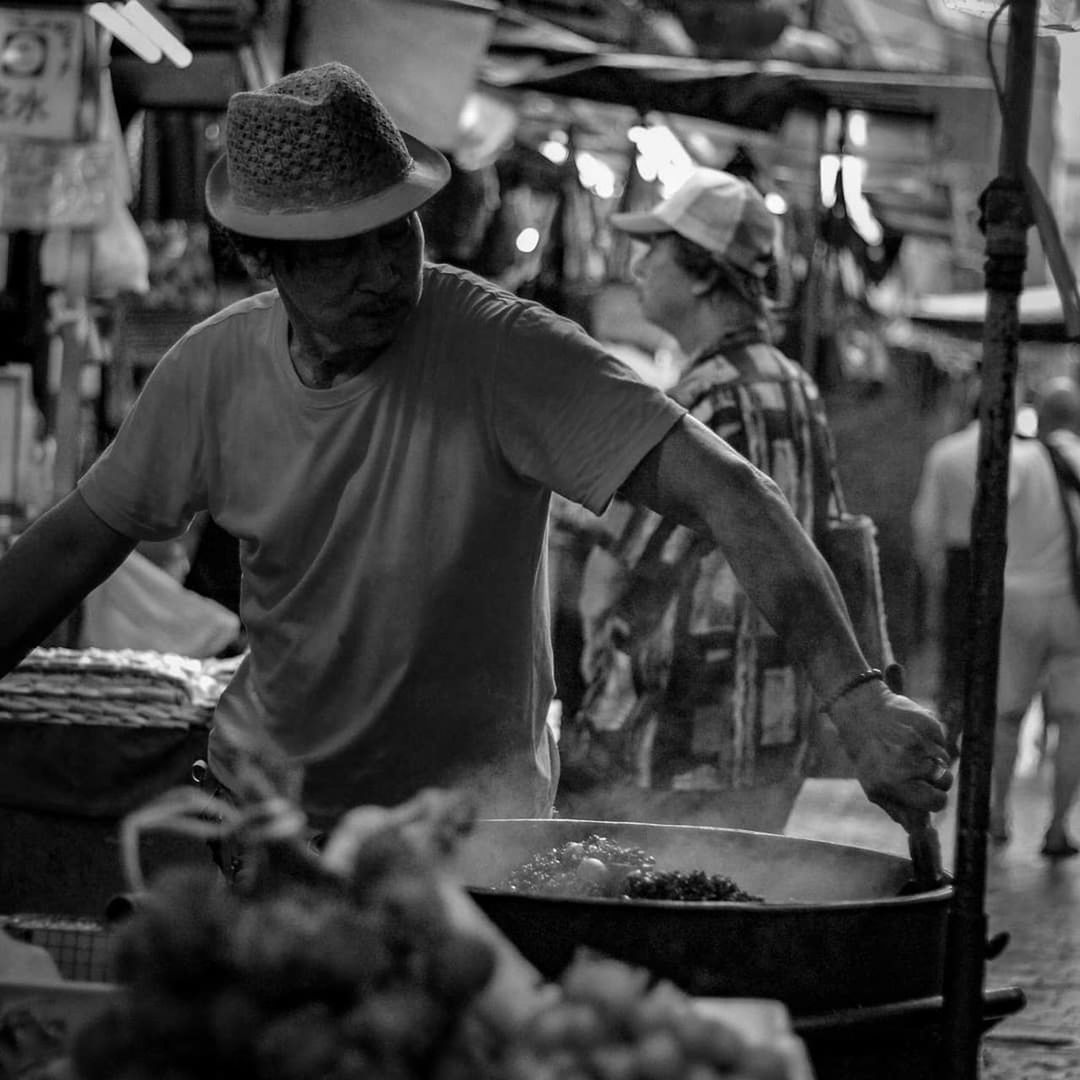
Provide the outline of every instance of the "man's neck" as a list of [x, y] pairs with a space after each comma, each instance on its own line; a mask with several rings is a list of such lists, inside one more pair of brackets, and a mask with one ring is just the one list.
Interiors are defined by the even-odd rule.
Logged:
[[726, 342], [756, 335], [762, 331], [764, 324], [763, 316], [755, 312], [744, 303], [722, 300], [718, 303], [701, 305], [694, 310], [684, 324], [674, 334], [683, 352], [691, 362], [704, 357], [716, 349], [722, 349]]
[[335, 350], [319, 349], [304, 341], [290, 328], [289, 341], [289, 355], [294, 369], [302, 384], [313, 389], [328, 389], [345, 382], [360, 374], [372, 365], [383, 350]]

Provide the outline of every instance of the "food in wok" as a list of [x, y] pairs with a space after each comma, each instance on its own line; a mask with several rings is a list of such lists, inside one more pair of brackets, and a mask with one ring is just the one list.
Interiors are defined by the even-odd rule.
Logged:
[[[927, 997], [941, 993], [951, 887], [911, 896], [902, 891], [912, 875], [910, 862], [900, 855], [798, 837], [710, 827], [553, 818], [481, 820], [462, 839], [454, 858], [456, 870], [481, 908], [536, 969], [553, 978], [566, 969], [579, 945], [648, 969], [696, 995], [780, 999], [796, 1017], [863, 1005]], [[766, 898], [764, 903], [684, 903], [511, 892], [502, 885], [513, 871], [538, 853], [585, 837], [592, 832], [654, 855], [658, 869], [693, 868], [731, 876], [743, 890]]]
[[764, 899], [743, 890], [729, 876], [700, 870], [657, 870], [655, 857], [640, 847], [622, 844], [597, 833], [591, 833], [581, 841], [573, 840], [535, 855], [510, 873], [502, 886], [509, 892], [554, 896], [622, 898], [644, 900], [760, 902]]

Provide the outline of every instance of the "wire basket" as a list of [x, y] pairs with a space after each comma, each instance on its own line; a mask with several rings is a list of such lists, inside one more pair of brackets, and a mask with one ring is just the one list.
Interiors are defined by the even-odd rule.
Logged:
[[92, 919], [49, 915], [18, 914], [14, 915], [0, 915], [0, 927], [17, 940], [47, 949], [64, 979], [84, 982], [107, 982], [111, 980], [111, 941], [107, 927]]

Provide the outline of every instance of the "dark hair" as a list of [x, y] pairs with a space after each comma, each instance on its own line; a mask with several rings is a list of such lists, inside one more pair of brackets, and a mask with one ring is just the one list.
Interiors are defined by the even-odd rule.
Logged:
[[1070, 376], [1053, 376], [1039, 385], [1036, 389], [1035, 397], [1039, 420], [1040, 434], [1045, 435], [1055, 430], [1062, 429], [1070, 430], [1075, 432], [1080, 424], [1080, 385]]
[[[272, 268], [276, 256], [288, 257], [307, 241], [295, 239], [279, 239], [255, 237], [232, 230], [210, 217], [210, 229], [220, 245], [233, 253], [248, 274], [260, 280], [272, 280], [273, 274]], [[412, 211], [400, 220], [410, 219], [416, 212]], [[388, 223], [380, 228], [386, 228], [393, 223]]]
[[259, 279], [269, 279], [271, 275], [271, 262], [272, 254], [279, 242], [270, 239], [258, 238], [237, 232], [227, 227], [208, 215], [211, 233], [219, 247], [226, 251], [231, 251], [237, 260], [248, 274]]
[[766, 285], [762, 280], [724, 260], [699, 244], [673, 231], [675, 261], [690, 275], [703, 280], [713, 278], [712, 292], [721, 290], [737, 295], [756, 309], [763, 310], [767, 299]]

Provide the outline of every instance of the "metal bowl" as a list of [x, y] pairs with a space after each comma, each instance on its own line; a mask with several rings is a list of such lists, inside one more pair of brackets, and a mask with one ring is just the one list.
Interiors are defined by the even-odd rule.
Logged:
[[[712, 827], [553, 819], [481, 820], [459, 850], [457, 868], [476, 902], [526, 957], [548, 978], [557, 978], [582, 946], [646, 968], [697, 995], [778, 998], [797, 1016], [930, 996], [942, 992], [946, 922], [952, 889], [948, 886], [915, 895], [898, 895], [912, 877], [911, 863], [897, 856], [861, 848], [806, 839]], [[503, 884], [512, 871], [536, 855], [595, 833], [653, 854], [659, 869], [699, 870], [727, 875], [746, 891], [764, 897], [765, 903], [651, 901], [530, 895], [506, 890]]]

